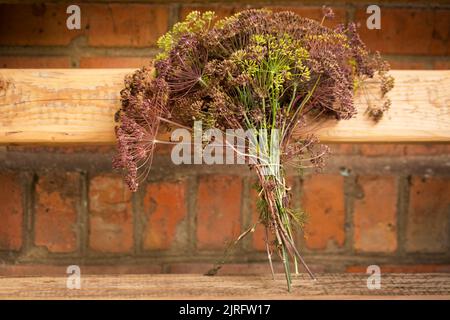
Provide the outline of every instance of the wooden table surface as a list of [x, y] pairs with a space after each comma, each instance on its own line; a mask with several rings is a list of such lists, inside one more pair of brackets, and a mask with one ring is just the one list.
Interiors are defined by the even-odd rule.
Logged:
[[66, 285], [67, 277], [0, 277], [0, 299], [424, 299], [445, 299], [450, 300], [450, 274], [432, 273], [434, 274], [382, 274], [381, 281], [381, 288], [376, 290], [369, 290], [366, 285], [368, 275], [362, 274], [319, 274], [316, 281], [310, 280], [306, 274], [296, 275], [291, 293], [287, 293], [284, 275], [278, 274], [274, 280], [269, 276], [219, 276], [211, 277], [199, 275], [101, 275], [82, 275], [81, 282], [81, 289], [67, 289]]

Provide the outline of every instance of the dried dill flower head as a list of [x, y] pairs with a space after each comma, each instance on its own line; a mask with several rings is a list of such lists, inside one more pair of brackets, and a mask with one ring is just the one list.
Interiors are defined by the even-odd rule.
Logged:
[[[122, 107], [118, 121], [117, 135], [119, 152], [114, 162], [116, 168], [127, 170], [127, 181], [133, 191], [137, 188], [140, 170], [146, 172], [154, 147], [154, 138], [162, 118], [190, 127], [195, 120], [202, 120], [205, 127], [216, 127], [223, 130], [229, 128], [278, 128], [283, 130], [283, 155], [290, 159], [307, 158], [318, 164], [318, 160], [306, 154], [310, 143], [306, 137], [294, 143], [304, 143], [305, 147], [296, 155], [286, 148], [294, 139], [292, 134], [299, 124], [306, 127], [312, 120], [331, 116], [340, 119], [350, 119], [356, 112], [353, 102], [353, 94], [365, 79], [379, 75], [381, 79], [381, 96], [392, 88], [393, 80], [387, 74], [389, 67], [377, 54], [371, 55], [359, 37], [354, 24], [340, 25], [334, 29], [325, 27], [319, 22], [299, 16], [289, 11], [275, 13], [268, 10], [246, 10], [214, 23], [215, 17], [213, 12], [200, 13], [195, 11], [188, 15], [185, 21], [175, 24], [172, 30], [160, 38], [158, 42], [161, 52], [154, 62], [154, 69], [144, 68], [126, 79], [126, 87], [122, 92]], [[368, 109], [366, 114], [378, 120], [389, 106], [387, 99], [383, 104]], [[324, 19], [332, 18], [334, 14], [330, 8], [323, 7]]]
[[126, 170], [126, 175], [125, 180], [131, 191], [136, 191], [138, 186], [138, 182], [150, 169], [152, 159], [155, 146], [155, 138], [158, 132], [161, 117], [167, 113], [166, 107], [168, 98], [168, 90], [167, 83], [162, 79], [154, 78], [152, 74], [152, 68], [145, 67], [126, 77], [125, 82], [125, 87], [121, 92], [122, 108], [115, 114], [115, 120], [121, 124], [115, 128], [117, 139], [117, 154], [113, 160], [113, 168]]
[[[294, 134], [324, 118], [349, 119], [355, 115], [354, 93], [366, 79], [379, 77], [381, 98], [393, 87], [393, 80], [387, 74], [389, 67], [378, 54], [370, 54], [358, 35], [355, 24], [341, 25], [334, 28], [323, 27], [323, 21], [334, 17], [332, 10], [325, 7], [322, 22], [301, 17], [289, 11], [275, 13], [268, 10], [247, 10], [216, 22], [214, 13], [191, 12], [183, 22], [177, 24], [157, 42], [162, 52], [156, 57], [152, 68], [144, 68], [127, 77], [122, 95], [122, 107], [116, 118], [117, 126], [118, 153], [114, 161], [114, 167], [125, 170], [127, 183], [134, 192], [140, 181], [147, 176], [156, 142], [156, 135], [161, 124], [191, 128], [195, 121], [201, 120], [204, 128], [254, 130], [268, 130], [271, 139], [259, 149], [264, 150], [276, 147], [282, 160], [267, 175], [265, 170], [268, 166], [259, 159], [250, 165], [258, 175], [262, 204], [260, 221], [277, 240], [273, 247], [282, 258], [285, 265], [288, 284], [290, 288], [289, 258], [304, 263], [293, 243], [290, 221], [303, 221], [295, 211], [289, 208], [289, 189], [285, 182], [283, 164], [300, 168], [321, 168], [324, 164], [323, 158], [329, 149], [320, 144], [313, 132]], [[378, 119], [389, 106], [387, 99], [382, 106], [366, 111], [369, 116]]]

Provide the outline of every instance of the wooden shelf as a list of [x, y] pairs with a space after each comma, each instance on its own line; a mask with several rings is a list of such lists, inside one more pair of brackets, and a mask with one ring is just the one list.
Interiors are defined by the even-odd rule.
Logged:
[[[0, 74], [0, 144], [111, 144], [115, 142], [114, 129], [114, 114], [120, 106], [119, 93], [123, 86], [123, 77], [133, 69], [1, 69]], [[409, 70], [395, 71], [391, 72], [395, 79], [395, 88], [388, 94], [392, 102], [391, 110], [376, 124], [364, 115], [368, 103], [379, 103], [379, 93], [377, 88], [370, 84], [355, 97], [355, 102], [359, 112], [357, 116], [351, 120], [338, 122], [332, 121], [322, 124], [318, 135], [325, 142], [421, 142], [450, 141], [450, 71]]]
[[82, 275], [81, 282], [82, 288], [78, 290], [71, 290], [66, 288], [66, 277], [0, 277], [0, 299], [450, 299], [450, 274], [433, 273], [435, 274], [381, 274], [381, 289], [375, 290], [369, 290], [366, 285], [368, 274], [319, 274], [316, 281], [311, 280], [306, 274], [297, 275], [293, 282], [293, 289], [291, 293], [287, 293], [284, 275], [277, 273], [275, 281], [269, 276], [220, 276], [210, 277], [198, 275], [176, 275], [172, 274], [148, 275]]

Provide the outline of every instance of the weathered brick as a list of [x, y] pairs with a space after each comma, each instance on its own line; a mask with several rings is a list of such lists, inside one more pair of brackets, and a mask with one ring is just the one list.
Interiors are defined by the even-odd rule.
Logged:
[[80, 68], [139, 68], [146, 65], [149, 65], [151, 61], [149, 57], [117, 57], [99, 56], [94, 57], [82, 57], [80, 60]]
[[[252, 248], [258, 251], [266, 251], [266, 245], [265, 241], [266, 235], [265, 228], [263, 224], [259, 223], [256, 227], [254, 232], [252, 234]], [[250, 194], [250, 198], [251, 222], [252, 224], [256, 223], [260, 217], [260, 213], [257, 208], [257, 202], [259, 198], [258, 192], [255, 188], [251, 188]], [[268, 239], [271, 241], [271, 238]]]
[[84, 13], [82, 8], [81, 12], [81, 21], [82, 25], [80, 30], [69, 30], [66, 26], [66, 20], [68, 16], [66, 9], [69, 4], [43, 3], [36, 3], [32, 4], [0, 4], [0, 45], [9, 45], [26, 46], [41, 45], [45, 46], [54, 45], [68, 45], [71, 41], [85, 32]]
[[20, 45], [24, 46], [41, 45], [46, 46], [59, 45], [66, 46], [79, 36], [86, 36], [89, 46], [124, 46], [143, 47], [155, 45], [158, 38], [168, 30], [169, 7], [163, 6], [140, 4], [80, 4], [81, 16], [81, 28], [77, 30], [69, 30], [66, 25], [66, 21], [69, 16], [66, 11], [69, 4], [47, 3], [39, 4], [0, 4], [0, 45]]
[[394, 156], [417, 155], [431, 155], [450, 154], [450, 144], [444, 144], [362, 144], [358, 146], [361, 154], [365, 156]]
[[[252, 248], [258, 251], [266, 251], [265, 232], [265, 228], [263, 224], [258, 224], [255, 229], [255, 230], [252, 234]], [[269, 233], [269, 242], [272, 241], [272, 237]]]
[[[265, 228], [263, 224], [258, 224], [255, 229], [255, 230], [252, 235], [252, 248], [258, 251], [266, 251], [265, 232]], [[272, 237], [270, 233], [269, 232], [269, 237], [268, 242], [272, 241]]]
[[3, 68], [67, 68], [71, 67], [70, 57], [50, 56], [43, 57], [41, 56], [0, 56], [0, 67]]
[[110, 175], [101, 175], [95, 177], [90, 180], [89, 189], [89, 219], [90, 223], [89, 244], [91, 249], [95, 251], [114, 253], [119, 253], [130, 252], [133, 247], [133, 223], [131, 197], [131, 193], [120, 176]]
[[400, 156], [405, 155], [405, 145], [403, 144], [389, 144], [385, 143], [387, 144], [362, 144], [358, 146], [359, 149], [361, 154], [365, 156]]
[[397, 248], [397, 229], [396, 216], [397, 194], [397, 182], [395, 177], [389, 176], [364, 176], [358, 178], [357, 182], [360, 187], [362, 192], [362, 197], [354, 200], [354, 215], [353, 219], [354, 227], [354, 247], [357, 251], [368, 252], [394, 252]]
[[450, 146], [449, 142], [444, 144], [414, 144], [406, 145], [405, 147], [405, 151], [407, 155], [437, 155], [450, 154]]
[[399, 8], [393, 8], [381, 7], [381, 29], [377, 29], [369, 30], [366, 26], [366, 20], [370, 15], [366, 13], [365, 8], [358, 9], [355, 14], [355, 19], [360, 25], [359, 32], [363, 41], [373, 50], [377, 50], [382, 53], [391, 54], [444, 55], [448, 55], [450, 51], [449, 38], [449, 32], [450, 10], [441, 9]]
[[155, 45], [158, 38], [168, 31], [169, 15], [169, 9], [165, 6], [158, 6], [142, 4], [89, 4], [81, 7], [82, 11], [85, 6], [87, 13], [88, 43], [92, 46], [124, 46], [143, 47]]
[[344, 180], [342, 176], [336, 175], [324, 175], [312, 175], [308, 176], [304, 179], [303, 186], [302, 205], [308, 216], [308, 221], [305, 227], [305, 237], [307, 247], [311, 249], [324, 249], [343, 246], [345, 239], [344, 222], [345, 224], [344, 195]]
[[186, 200], [186, 181], [177, 181], [175, 182], [167, 182], [151, 183], [147, 186], [145, 196], [143, 201], [144, 207], [144, 241], [143, 245], [144, 249], [168, 249], [174, 246], [174, 243], [177, 238], [177, 233], [183, 231], [178, 229], [187, 215]]
[[448, 60], [435, 60], [433, 63], [433, 68], [437, 70], [449, 70], [450, 68], [450, 59], [446, 59]]
[[197, 248], [202, 250], [213, 249], [223, 250], [226, 246], [227, 242], [232, 241], [238, 236], [241, 229], [241, 219], [240, 215], [241, 205], [242, 180], [239, 176], [208, 175], [199, 178], [199, 183], [197, 199]]
[[391, 59], [387, 58], [388, 61], [392, 70], [399, 70], [403, 69], [412, 70], [431, 69], [432, 68], [431, 63], [430, 63], [424, 59], [420, 60], [415, 60], [407, 59], [402, 57], [402, 58]]
[[20, 250], [22, 243], [22, 239], [23, 231], [22, 233], [23, 216], [22, 193], [19, 178], [15, 173], [0, 173], [0, 250]]
[[331, 154], [334, 155], [350, 155], [354, 153], [354, 144], [346, 143], [331, 143], [327, 145], [330, 147]]
[[449, 248], [449, 232], [450, 184], [450, 179], [443, 177], [438, 177], [426, 178], [415, 176], [411, 180], [409, 207], [406, 232], [406, 250], [410, 252], [447, 252]]
[[78, 215], [77, 210], [80, 193], [79, 173], [68, 172], [63, 174], [53, 173], [45, 174], [40, 176], [35, 189], [36, 196], [35, 211], [35, 244], [38, 246], [44, 246], [51, 252], [74, 252], [77, 248], [77, 220]]

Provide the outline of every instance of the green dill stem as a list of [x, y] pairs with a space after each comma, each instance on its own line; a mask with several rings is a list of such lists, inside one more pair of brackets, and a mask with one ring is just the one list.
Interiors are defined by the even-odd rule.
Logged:
[[265, 225], [265, 235], [266, 249], [268, 257], [270, 267], [272, 275], [273, 280], [275, 280], [275, 276], [274, 271], [272, 260], [272, 255], [271, 250], [269, 246], [269, 232], [268, 227], [269, 226]]
[[[321, 76], [322, 75], [319, 75], [312, 89], [308, 91], [308, 93], [307, 95], [302, 102], [300, 106], [295, 112], [289, 123], [288, 127], [291, 127], [289, 126], [293, 125], [293, 129], [291, 130], [295, 129], [296, 125], [296, 123], [292, 121], [296, 121], [297, 115], [301, 112], [303, 108], [309, 100], [314, 92], [320, 80]], [[283, 142], [285, 137], [285, 133], [284, 133], [281, 140]]]
[[[272, 173], [274, 177], [278, 182], [274, 193], [275, 197], [275, 205], [281, 221], [284, 225], [287, 231], [287, 237], [289, 237], [291, 242], [293, 242], [293, 238], [290, 223], [289, 217], [284, 209], [283, 204], [283, 198], [285, 194], [286, 190], [285, 185], [285, 180], [282, 176], [282, 171], [274, 169]], [[282, 250], [284, 267], [289, 291], [291, 290], [291, 276], [289, 264], [289, 257], [287, 253], [287, 245], [284, 240], [280, 243]], [[297, 260], [295, 255], [293, 255], [294, 265], [297, 274], [298, 272], [298, 267]]]
[[222, 257], [216, 263], [205, 275], [212, 276], [216, 275], [217, 273], [228, 260], [229, 257], [232, 250], [234, 249], [241, 239], [243, 239], [245, 236], [254, 231], [255, 227], [260, 223], [261, 223], [261, 220], [259, 220], [249, 228], [242, 233], [241, 234], [236, 240], [230, 243], [229, 244], [226, 248]]
[[297, 90], [297, 84], [295, 84], [291, 99], [286, 112], [286, 116], [284, 120], [283, 121], [283, 127], [282, 125], [281, 135], [284, 136], [284, 131], [286, 123], [287, 116], [289, 115], [290, 111], [291, 108], [295, 99], [296, 94]]
[[263, 111], [262, 109], [264, 115], [263, 120], [263, 128], [266, 128], [267, 127], [266, 118], [266, 110], [265, 112], [266, 108], [265, 99], [264, 97], [262, 100], [262, 107]]
[[285, 244], [283, 242], [282, 247], [283, 261], [287, 283], [288, 287], [288, 292], [292, 291], [291, 290], [291, 279], [289, 263], [288, 256], [287, 256]]
[[207, 87], [208, 86], [206, 82], [204, 81], [202, 77], [199, 77], [198, 79], [199, 83], [205, 87]]

